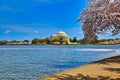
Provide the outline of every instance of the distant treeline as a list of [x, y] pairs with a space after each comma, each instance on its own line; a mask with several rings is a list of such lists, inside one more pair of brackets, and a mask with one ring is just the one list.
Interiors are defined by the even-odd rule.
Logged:
[[2, 45], [11, 44], [9, 43], [13, 44], [11, 43], [17, 43], [15, 44], [20, 43], [26, 43], [26, 44], [30, 42], [29, 40], [20, 41], [14, 40], [10, 41], [6, 40], [1, 40], [0, 43]]
[[[13, 40], [12, 41], [2, 40], [0, 42], [1, 45], [12, 44], [51, 44], [51, 42], [49, 38], [39, 39], [40, 38], [35, 38], [32, 40], [25, 40], [21, 41]], [[82, 40], [77, 40], [77, 38], [75, 37], [72, 38], [74, 39], [70, 39], [70, 42], [75, 42], [79, 44], [117, 44], [115, 43], [120, 44], [120, 38], [112, 39], [102, 39], [93, 41], [81, 39]], [[65, 41], [55, 40], [57, 42], [63, 42]]]
[[[53, 41], [49, 41], [51, 40], [48, 38], [41, 39], [37, 38], [32, 39], [34, 40], [25, 40], [21, 41], [15, 40], [10, 41], [6, 40], [1, 40], [0, 43], [1, 45], [12, 44], [51, 44], [53, 42], [59, 42], [62, 43], [66, 41], [61, 40], [57, 40], [57, 39]], [[80, 40], [77, 40], [77, 37], [72, 37], [74, 38], [70, 38], [70, 42], [75, 42], [79, 43]]]
[[80, 40], [80, 43], [83, 44], [117, 44], [115, 43], [120, 44], [120, 38], [116, 38], [114, 39], [102, 39], [93, 41], [87, 40], [83, 40], [85, 39]]

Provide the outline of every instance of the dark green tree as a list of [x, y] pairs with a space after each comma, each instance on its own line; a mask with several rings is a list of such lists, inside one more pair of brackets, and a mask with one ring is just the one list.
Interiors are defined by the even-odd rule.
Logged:
[[28, 44], [29, 40], [25, 40], [22, 42], [27, 42]]
[[59, 40], [60, 44], [63, 44], [65, 41], [64, 42], [63, 38], [60, 38]]
[[73, 42], [77, 42], [77, 40], [78, 42], [77, 37], [74, 37], [72, 41]]
[[1, 42], [0, 40], [0, 44], [3, 45], [7, 44], [9, 42], [6, 40], [2, 40]]
[[32, 41], [32, 44], [40, 44], [40, 40], [38, 38], [34, 38]]

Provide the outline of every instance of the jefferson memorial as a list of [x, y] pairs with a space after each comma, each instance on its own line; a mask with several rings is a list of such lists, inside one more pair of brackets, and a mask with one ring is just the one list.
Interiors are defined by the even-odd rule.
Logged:
[[59, 40], [66, 41], [69, 45], [70, 41], [70, 38], [69, 37], [65, 32], [61, 31], [59, 32], [55, 35], [52, 35], [51, 34], [50, 39], [51, 42], [55, 40]]

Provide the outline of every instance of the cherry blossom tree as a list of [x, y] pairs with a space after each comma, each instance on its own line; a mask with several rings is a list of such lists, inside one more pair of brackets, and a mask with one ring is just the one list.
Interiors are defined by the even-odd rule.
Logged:
[[119, 34], [120, 32], [120, 0], [88, 0], [89, 5], [84, 9], [79, 19], [77, 20], [82, 22], [82, 28], [84, 35], [84, 39], [89, 40], [93, 40], [93, 41], [97, 39], [97, 35], [101, 34], [105, 34], [109, 31], [111, 32], [113, 36]]

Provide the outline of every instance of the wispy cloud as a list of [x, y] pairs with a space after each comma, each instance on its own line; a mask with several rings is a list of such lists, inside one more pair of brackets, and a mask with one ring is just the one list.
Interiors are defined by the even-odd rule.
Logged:
[[[11, 33], [15, 33], [23, 35], [23, 34], [28, 36], [28, 35], [32, 37], [39, 37], [43, 38], [46, 36], [44, 35], [49, 36], [51, 35], [49, 34], [53, 34], [59, 31], [60, 30], [62, 29], [54, 28], [54, 27], [47, 24], [37, 23], [29, 23], [31, 24], [27, 23], [29, 24], [15, 24], [17, 25], [14, 24], [0, 25], [0, 28], [4, 30], [9, 30], [13, 32]], [[52, 29], [52, 33], [51, 31]]]
[[35, 0], [41, 2], [47, 2], [52, 0]]
[[48, 3], [59, 3], [64, 2], [69, 0], [36, 0], [37, 2]]
[[83, 31], [79, 31], [79, 34], [83, 34]]
[[21, 11], [25, 11], [22, 9], [20, 9], [14, 8], [8, 5], [0, 5], [0, 11], [9, 12], [16, 13]]
[[0, 8], [1, 11], [13, 11], [13, 8], [9, 7], [11, 6], [5, 5], [1, 5]]
[[0, 25], [0, 26], [2, 29], [6, 29], [6, 32], [4, 33], [9, 33], [11, 31], [18, 32], [25, 33], [29, 34], [27, 33], [32, 33], [37, 34], [41, 32], [39, 31], [45, 28], [46, 27], [47, 28], [51, 27], [43, 24], [37, 23], [33, 23], [35, 24], [21, 24], [15, 25], [11, 24], [5, 25]]
[[35, 30], [34, 33], [38, 34], [40, 32], [37, 30]]
[[10, 33], [11, 31], [10, 30], [6, 30], [5, 33], [6, 34]]
[[20, 32], [26, 31], [28, 30], [24, 27], [26, 26], [14, 25], [9, 24], [7, 25], [2, 25], [0, 26], [1, 28], [10, 30]]

